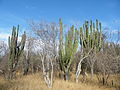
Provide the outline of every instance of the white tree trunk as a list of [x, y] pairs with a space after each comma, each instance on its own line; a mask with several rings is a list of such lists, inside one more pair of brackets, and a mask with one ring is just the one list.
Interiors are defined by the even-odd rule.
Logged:
[[94, 66], [93, 68], [94, 65], [92, 63], [91, 68], [91, 81], [93, 78], [94, 70], [93, 72]]
[[[50, 58], [51, 71], [50, 70], [50, 69], [49, 64], [47, 69], [49, 68], [49, 70], [47, 70], [46, 70], [45, 66], [44, 57], [43, 55], [42, 60], [43, 71], [43, 75], [46, 85], [47, 83], [48, 88], [52, 88], [53, 78], [53, 63], [51, 59]], [[47, 64], [49, 63], [48, 61]]]
[[[81, 72], [81, 65], [83, 60], [89, 56], [89, 55], [92, 50], [92, 48], [87, 54], [86, 56], [81, 55], [81, 58], [78, 64], [78, 65], [76, 73], [76, 83], [78, 83], [78, 79]], [[83, 55], [83, 51], [82, 49], [82, 53]]]
[[81, 65], [83, 60], [88, 57], [88, 55], [84, 57], [79, 61], [76, 73], [76, 83], [78, 83], [78, 79], [81, 72]]

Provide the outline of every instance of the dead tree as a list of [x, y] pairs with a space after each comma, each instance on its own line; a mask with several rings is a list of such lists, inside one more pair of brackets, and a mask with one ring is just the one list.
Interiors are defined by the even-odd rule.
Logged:
[[56, 58], [58, 54], [57, 50], [58, 48], [58, 44], [57, 40], [58, 34], [58, 27], [56, 23], [42, 23], [44, 22], [37, 23], [34, 22], [30, 23], [30, 26], [35, 35], [36, 39], [36, 45], [37, 51], [40, 56], [40, 59], [42, 63], [43, 71], [43, 76], [46, 83], [49, 88], [53, 87], [52, 86], [53, 78], [53, 65], [55, 61], [56, 63]]
[[32, 63], [31, 59], [34, 48], [34, 44], [35, 46], [34, 42], [34, 38], [30, 37], [27, 37], [26, 44], [26, 49], [24, 54], [24, 58], [25, 60], [23, 62], [23, 75], [27, 75], [30, 67], [31, 61]]

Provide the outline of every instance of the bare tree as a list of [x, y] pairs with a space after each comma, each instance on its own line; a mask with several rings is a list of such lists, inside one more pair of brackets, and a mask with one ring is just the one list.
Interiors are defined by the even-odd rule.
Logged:
[[0, 41], [0, 56], [4, 56], [7, 52], [7, 48], [8, 50], [6, 43], [4, 41]]
[[43, 70], [43, 76], [46, 83], [49, 88], [52, 88], [53, 80], [53, 61], [51, 61], [55, 58], [50, 57], [52, 56], [47, 54], [49, 53], [46, 54], [45, 52], [41, 52], [41, 54], [39, 51], [39, 54], [41, 59]]
[[108, 79], [110, 75], [112, 72], [112, 65], [113, 67], [112, 63], [113, 65], [112, 61], [112, 57], [111, 57], [106, 53], [99, 53], [99, 55], [97, 55], [98, 59], [96, 64], [97, 66], [98, 74], [97, 72], [97, 77], [99, 82], [103, 83], [103, 85], [107, 84]]
[[[26, 42], [26, 46], [25, 50], [26, 49], [24, 54], [24, 58], [25, 60], [23, 61], [24, 65], [23, 63], [23, 68], [24, 70], [23, 75], [27, 75], [28, 71], [29, 71], [30, 65], [32, 61], [31, 59], [34, 48], [34, 41], [35, 39], [29, 36], [29, 38], [28, 36]], [[33, 63], [32, 66], [33, 68]]]
[[[79, 74], [81, 73], [82, 70], [81, 70], [81, 67], [82, 67], [82, 62], [83, 62], [83, 60], [84, 60], [89, 57], [90, 53], [93, 50], [92, 49], [87, 54], [83, 53], [83, 51], [81, 51], [81, 57], [80, 57], [80, 60], [77, 66], [77, 71], [76, 71], [76, 81], [78, 83]], [[85, 72], [84, 73], [85, 73]], [[85, 74], [84, 74], [85, 75]]]
[[4, 67], [7, 67], [7, 58], [8, 48], [5, 42], [4, 41], [0, 41], [0, 72], [2, 75], [3, 73], [5, 77], [5, 70], [6, 68]]
[[53, 87], [52, 86], [53, 76], [53, 65], [55, 61], [58, 54], [58, 39], [57, 41], [58, 35], [58, 27], [56, 23], [42, 23], [44, 22], [37, 23], [33, 22], [29, 24], [31, 25], [30, 26], [33, 32], [34, 32], [37, 39], [36, 42], [36, 46], [37, 50], [36, 48], [37, 51], [40, 56], [41, 62], [42, 62], [43, 72], [43, 76], [45, 80], [45, 81], [49, 88]]
[[96, 62], [96, 66], [97, 72], [98, 73], [97, 77], [100, 83], [101, 82], [102, 82], [104, 86], [106, 83], [107, 85], [107, 82], [111, 74], [115, 74], [119, 72], [120, 65], [119, 61], [120, 63], [120, 54], [119, 53], [120, 49], [120, 45], [119, 45], [115, 43], [106, 42], [105, 44], [104, 42], [104, 46], [103, 51], [98, 54], [97, 55], [96, 60], [97, 58]]

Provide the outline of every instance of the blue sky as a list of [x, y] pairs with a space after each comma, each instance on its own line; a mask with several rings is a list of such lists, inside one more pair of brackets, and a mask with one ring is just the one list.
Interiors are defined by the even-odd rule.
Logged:
[[18, 25], [18, 23], [21, 27], [21, 32], [24, 30], [28, 29], [28, 25], [27, 21], [32, 20], [38, 20], [36, 21], [45, 20], [50, 22], [55, 21], [53, 22], [58, 22], [59, 18], [63, 18], [62, 19], [65, 24], [81, 24], [85, 21], [83, 20], [93, 20], [98, 19], [102, 22], [103, 28], [107, 27], [111, 29], [109, 30], [116, 30], [120, 28], [120, 0], [0, 0], [0, 33], [2, 33], [0, 36], [0, 37], [4, 38], [8, 36], [11, 31], [10, 27], [11, 28], [14, 25]]

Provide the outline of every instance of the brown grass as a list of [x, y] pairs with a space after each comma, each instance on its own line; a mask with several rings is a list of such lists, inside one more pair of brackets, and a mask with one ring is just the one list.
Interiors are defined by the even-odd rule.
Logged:
[[[42, 75], [38, 74], [33, 74], [35, 75], [30, 75], [22, 77], [20, 77], [16, 79], [11, 81], [7, 81], [2, 78], [1, 76], [0, 79], [0, 90], [48, 90], [48, 89], [42, 77]], [[109, 85], [107, 86], [102, 86], [100, 83], [99, 85], [96, 79], [95, 79], [92, 81], [89, 80], [89, 76], [86, 81], [87, 82], [81, 83], [83, 82], [78, 82], [80, 83], [76, 84], [73, 78], [71, 81], [66, 81], [58, 79], [54, 79], [53, 88], [49, 89], [52, 90], [120, 90], [120, 88], [113, 87]], [[114, 78], [115, 81], [115, 79], [119, 80], [116, 78]], [[118, 86], [120, 84], [119, 82]], [[120, 80], [120, 77], [118, 77], [119, 78]], [[113, 80], [113, 77], [112, 78]]]

